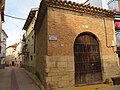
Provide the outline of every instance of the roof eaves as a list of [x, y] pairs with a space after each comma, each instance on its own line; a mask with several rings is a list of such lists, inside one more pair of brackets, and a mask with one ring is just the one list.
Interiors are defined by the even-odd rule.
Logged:
[[76, 12], [81, 13], [85, 13], [89, 14], [102, 16], [105, 17], [113, 17], [116, 12], [112, 11], [113, 10], [108, 10], [101, 8], [95, 7], [88, 5], [81, 4], [69, 1], [63, 0], [42, 0], [40, 4], [39, 10], [36, 22], [35, 23], [35, 27], [34, 28], [37, 33], [38, 28], [39, 29], [37, 26], [39, 26], [40, 27], [42, 23], [42, 21], [44, 18], [45, 14], [47, 10], [47, 7], [52, 7], [62, 9]]
[[29, 13], [28, 17], [24, 25], [23, 30], [27, 30], [27, 29], [29, 26], [33, 18], [35, 17], [36, 11], [38, 11], [38, 8], [32, 8], [30, 12]]
[[6, 36], [8, 39], [8, 36], [4, 30], [2, 28], [2, 31]]

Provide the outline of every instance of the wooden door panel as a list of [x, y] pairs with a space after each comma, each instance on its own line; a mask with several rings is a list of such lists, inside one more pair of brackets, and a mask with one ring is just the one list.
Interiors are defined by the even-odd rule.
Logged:
[[78, 37], [75, 42], [74, 46], [74, 50], [75, 64], [75, 82], [76, 84], [91, 83], [95, 82], [103, 80], [102, 79], [101, 69], [100, 54], [99, 49], [99, 45], [96, 39], [93, 37], [89, 35], [82, 35]]

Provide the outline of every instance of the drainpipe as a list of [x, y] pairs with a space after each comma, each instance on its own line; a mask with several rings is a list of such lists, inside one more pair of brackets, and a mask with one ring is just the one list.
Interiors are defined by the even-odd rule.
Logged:
[[105, 33], [106, 41], [106, 47], [110, 48], [114, 46], [108, 46], [108, 39], [106, 26], [106, 22], [105, 18], [103, 18], [104, 22]]
[[120, 0], [118, 0], [118, 7], [119, 5], [118, 9], [119, 7], [119, 13], [120, 11]]

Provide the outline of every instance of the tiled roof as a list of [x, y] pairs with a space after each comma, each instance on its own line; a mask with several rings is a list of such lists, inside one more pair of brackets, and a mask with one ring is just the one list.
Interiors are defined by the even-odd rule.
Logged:
[[16, 48], [18, 45], [18, 43], [15, 43], [15, 44], [7, 47], [6, 49], [10, 48], [11, 47], [15, 49], [16, 49]]
[[104, 17], [113, 17], [116, 12], [109, 10], [108, 10], [101, 8], [95, 7], [88, 5], [81, 4], [69, 1], [63, 0], [42, 0], [40, 4], [38, 15], [34, 29], [37, 31], [40, 29], [36, 26], [39, 26], [40, 27], [45, 16], [47, 9], [47, 7], [51, 7], [56, 8], [67, 10], [80, 13], [81, 14], [86, 13], [84, 14], [96, 15]]
[[42, 4], [42, 3], [47, 6], [50, 7], [61, 8], [62, 9], [78, 12], [91, 14], [95, 14], [105, 16], [113, 16], [116, 12], [109, 10], [108, 10], [101, 8], [96, 7], [88, 5], [76, 3], [74, 2], [63, 0], [44, 0], [40, 3]]

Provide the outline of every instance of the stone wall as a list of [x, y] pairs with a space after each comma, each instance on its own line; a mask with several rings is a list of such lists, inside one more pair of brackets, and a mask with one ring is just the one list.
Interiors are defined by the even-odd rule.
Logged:
[[103, 57], [102, 60], [103, 60], [102, 64], [103, 68], [102, 66], [103, 70], [103, 80], [107, 79], [108, 78], [115, 77], [119, 77], [120, 75], [120, 67], [118, 63], [119, 59], [118, 61], [118, 56], [113, 54], [106, 54], [105, 56], [105, 54], [101, 56]]
[[46, 76], [47, 87], [48, 89], [53, 88], [51, 89], [57, 88], [70, 87], [74, 86], [74, 61], [73, 56], [48, 56], [46, 60], [47, 67], [46, 68], [47, 78]]

